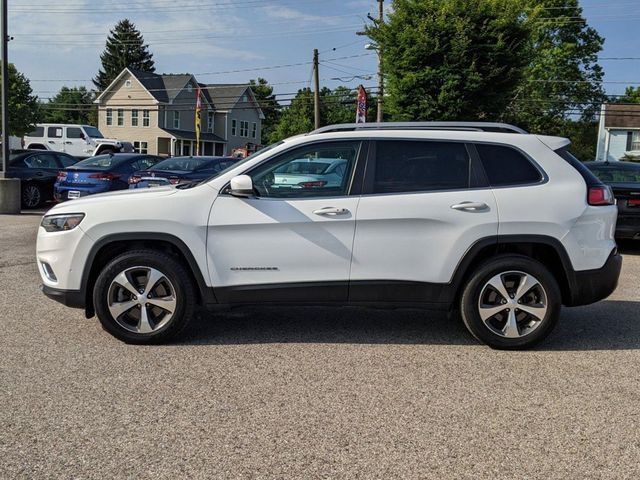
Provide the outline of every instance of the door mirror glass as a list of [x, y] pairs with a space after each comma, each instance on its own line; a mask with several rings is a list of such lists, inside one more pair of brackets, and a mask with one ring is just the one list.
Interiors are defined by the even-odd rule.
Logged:
[[237, 197], [248, 197], [253, 196], [253, 183], [251, 177], [247, 175], [240, 175], [231, 179], [230, 184], [230, 194]]

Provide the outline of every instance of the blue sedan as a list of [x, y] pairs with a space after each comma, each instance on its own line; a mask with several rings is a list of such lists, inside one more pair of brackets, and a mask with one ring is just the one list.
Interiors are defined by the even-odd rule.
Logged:
[[54, 188], [54, 195], [57, 201], [62, 201], [76, 199], [83, 196], [117, 190], [128, 189], [128, 178], [136, 171], [150, 168], [157, 163], [163, 160], [161, 157], [144, 154], [118, 153], [112, 154], [100, 155], [83, 160], [68, 168], [59, 172]]
[[129, 178], [129, 188], [133, 189], [138, 188], [147, 188], [149, 187], [200, 181], [213, 176], [237, 162], [237, 158], [227, 157], [197, 156], [199, 157], [175, 157], [167, 159], [159, 163], [148, 169], [136, 172]]

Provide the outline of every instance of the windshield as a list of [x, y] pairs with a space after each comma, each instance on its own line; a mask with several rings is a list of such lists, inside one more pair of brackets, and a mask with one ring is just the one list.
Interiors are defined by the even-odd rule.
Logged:
[[91, 169], [106, 170], [112, 168], [125, 161], [130, 157], [123, 158], [112, 155], [101, 155], [93, 157], [81, 161], [75, 164], [72, 168], [87, 169]]
[[91, 126], [83, 126], [83, 128], [86, 134], [89, 138], [95, 138], [100, 139], [104, 138], [100, 131], [96, 128]]
[[193, 171], [205, 167], [210, 163], [214, 163], [213, 159], [205, 157], [174, 157], [160, 162], [154, 166], [151, 170], [168, 170]]

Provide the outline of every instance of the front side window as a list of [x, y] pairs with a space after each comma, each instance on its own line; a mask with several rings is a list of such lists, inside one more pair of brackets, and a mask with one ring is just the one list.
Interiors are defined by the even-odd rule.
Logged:
[[113, 111], [111, 108], [107, 108], [109, 109], [106, 109], [106, 124], [109, 126], [113, 125]]
[[66, 130], [67, 138], [72, 139], [81, 139], [85, 136], [84, 135], [81, 129], [76, 127], [67, 127], [67, 132]]
[[174, 111], [173, 114], [173, 128], [176, 129], [180, 129], [180, 112], [178, 111]]
[[538, 169], [521, 153], [513, 148], [504, 145], [476, 144], [477, 149], [483, 166], [491, 186], [504, 186], [523, 185], [537, 183], [542, 180], [542, 176]]
[[418, 141], [390, 141], [377, 141], [376, 152], [376, 160], [373, 187], [373, 193], [391, 193], [459, 189], [469, 188], [470, 182], [470, 159], [465, 145], [461, 143]]
[[148, 142], [144, 141], [134, 141], [133, 144], [134, 150], [136, 153], [143, 154], [147, 154], [148, 152]]
[[149, 110], [143, 110], [143, 127], [149, 127], [150, 125], [150, 114]]
[[120, 126], [124, 126], [124, 109], [118, 109], [117, 112], [117, 125]]
[[137, 109], [133, 109], [131, 113], [131, 123], [132, 127], [136, 127], [138, 126], [139, 118], [139, 112]]
[[304, 146], [278, 156], [248, 173], [252, 178], [254, 186], [259, 196], [270, 198], [297, 198], [347, 195], [352, 174], [360, 147], [360, 141], [320, 143]]

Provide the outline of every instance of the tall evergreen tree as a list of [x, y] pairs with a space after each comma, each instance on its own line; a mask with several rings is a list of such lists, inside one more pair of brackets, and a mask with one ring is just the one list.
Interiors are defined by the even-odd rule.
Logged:
[[101, 59], [102, 67], [99, 71], [93, 82], [99, 91], [104, 90], [117, 76], [124, 68], [129, 68], [145, 72], [154, 72], [155, 68], [152, 54], [149, 51], [148, 45], [145, 44], [141, 33], [131, 21], [125, 19], [118, 22], [107, 38], [105, 49], [101, 55]]

